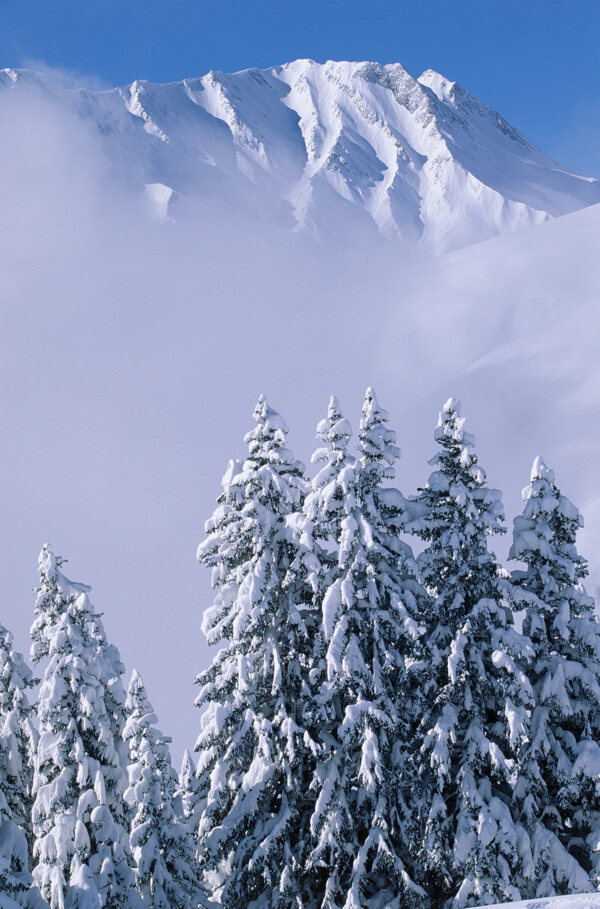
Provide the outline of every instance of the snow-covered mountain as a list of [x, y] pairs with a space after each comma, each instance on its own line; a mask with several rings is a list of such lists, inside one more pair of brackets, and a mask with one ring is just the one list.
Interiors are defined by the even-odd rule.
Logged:
[[250, 219], [263, 218], [323, 237], [364, 226], [409, 242], [420, 241], [437, 251], [446, 251], [547, 220], [600, 201], [600, 182], [573, 174], [547, 157], [496, 113], [457, 84], [428, 69], [416, 80], [399, 64], [297, 61], [265, 70], [250, 69], [230, 75], [214, 71], [201, 78], [163, 85], [140, 81], [110, 91], [66, 90], [38, 73], [8, 69], [0, 71], [0, 87], [22, 93], [24, 105], [32, 88], [76, 113], [101, 143], [116, 173], [145, 195], [156, 217], [177, 213], [177, 205], [224, 207]]

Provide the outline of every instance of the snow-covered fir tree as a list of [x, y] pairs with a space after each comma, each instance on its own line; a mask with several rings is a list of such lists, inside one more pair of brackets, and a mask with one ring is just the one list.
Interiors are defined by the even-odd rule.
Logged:
[[505, 901], [519, 898], [519, 880], [531, 874], [530, 848], [525, 831], [511, 818], [511, 788], [514, 781], [514, 752], [526, 735], [527, 713], [533, 694], [521, 667], [530, 652], [530, 643], [515, 631], [505, 596], [508, 581], [502, 578], [494, 555], [488, 548], [488, 536], [502, 532], [503, 510], [499, 491], [488, 488], [474, 450], [474, 437], [465, 431], [458, 401], [450, 398], [440, 414], [435, 436], [441, 451], [429, 462], [436, 468], [413, 504], [417, 517], [412, 528], [427, 544], [419, 559], [421, 577], [433, 599], [427, 619], [424, 643], [422, 718], [415, 735], [406, 779], [418, 835], [409, 844], [432, 905], [462, 906]]
[[131, 677], [126, 700], [127, 720], [123, 736], [129, 747], [129, 786], [125, 793], [125, 799], [133, 813], [130, 836], [131, 849], [136, 865], [136, 886], [146, 909], [193, 909], [200, 904], [199, 874], [194, 855], [194, 843], [190, 828], [179, 816], [182, 807], [176, 805], [177, 776], [172, 766], [168, 739], [155, 726], [157, 720], [147, 696], [141, 677], [135, 670]]
[[576, 533], [584, 523], [577, 508], [559, 491], [554, 474], [539, 457], [533, 463], [530, 484], [523, 490], [524, 512], [514, 520], [513, 543], [508, 557], [525, 563], [525, 569], [512, 572], [520, 608], [525, 610], [523, 629], [534, 645], [527, 673], [535, 694], [528, 735], [519, 754], [519, 777], [515, 788], [513, 811], [530, 834], [534, 849], [535, 875], [527, 895], [531, 897], [578, 892], [600, 887], [600, 624], [594, 612], [594, 604], [581, 583], [587, 574], [587, 565], [576, 549]]
[[198, 549], [198, 561], [212, 569], [212, 582], [216, 592], [214, 604], [204, 612], [203, 629], [209, 643], [224, 642], [211, 667], [197, 678], [201, 689], [196, 703], [204, 709], [198, 743], [198, 774], [205, 802], [199, 827], [199, 855], [212, 893], [227, 907], [313, 907], [303, 888], [303, 855], [308, 838], [309, 798], [316, 747], [309, 730], [313, 721], [311, 699], [305, 680], [310, 670], [310, 644], [303, 619], [304, 582], [298, 560], [296, 541], [286, 518], [301, 507], [306, 487], [303, 468], [286, 446], [287, 426], [261, 395], [254, 412], [255, 427], [245, 436], [249, 454], [242, 465], [232, 460], [223, 481], [223, 490], [212, 518], [206, 524], [207, 537]]
[[27, 837], [30, 861], [32, 857], [33, 839], [31, 819], [33, 772], [33, 760], [37, 742], [37, 735], [33, 718], [35, 707], [29, 703], [28, 693], [37, 683], [22, 655], [14, 649], [13, 635], [0, 624], [0, 777], [4, 794], [12, 819]]
[[195, 837], [198, 829], [202, 806], [201, 791], [194, 760], [190, 752], [186, 749], [183, 756], [181, 768], [178, 780], [177, 801], [180, 807], [180, 815]]
[[317, 906], [325, 905], [326, 892], [340, 889], [331, 881], [330, 864], [343, 854], [345, 842], [352, 827], [352, 820], [340, 786], [341, 777], [337, 734], [339, 711], [334, 706], [327, 688], [327, 645], [323, 628], [322, 605], [324, 596], [335, 578], [338, 564], [338, 548], [344, 514], [345, 482], [354, 476], [355, 459], [348, 451], [353, 429], [343, 415], [338, 399], [331, 396], [327, 416], [317, 424], [317, 437], [321, 443], [312, 456], [311, 463], [319, 465], [305, 500], [303, 510], [291, 518], [300, 544], [298, 556], [304, 567], [306, 580], [310, 593], [307, 614], [311, 640], [311, 665], [308, 681], [316, 703], [322, 705], [316, 726], [316, 737], [321, 744], [312, 784], [317, 797], [310, 821], [311, 848], [306, 857], [311, 904]]
[[0, 625], [0, 909], [34, 908], [46, 906], [37, 889], [32, 887], [32, 878], [29, 872], [29, 860], [31, 853], [31, 807], [32, 761], [36, 740], [36, 735], [31, 716], [32, 708], [28, 702], [27, 689], [35, 685], [32, 675], [21, 654], [14, 650], [12, 634]]
[[400, 857], [404, 847], [397, 800], [404, 725], [399, 714], [399, 692], [404, 686], [404, 642], [418, 633], [417, 622], [419, 587], [415, 577], [412, 551], [399, 539], [405, 501], [398, 491], [381, 485], [394, 476], [394, 463], [399, 454], [393, 432], [386, 427], [387, 415], [378, 404], [372, 389], [367, 390], [359, 432], [359, 460], [352, 458], [347, 451], [351, 431], [335, 399], [331, 399], [327, 420], [318, 425], [318, 434], [327, 445], [312, 459], [326, 462], [316, 478], [305, 508], [312, 539], [318, 541], [322, 553], [320, 577], [312, 585], [322, 599], [323, 633], [326, 645], [322, 699], [329, 707], [328, 728], [322, 736], [327, 755], [318, 765], [319, 794], [311, 822], [314, 843], [308, 866], [319, 882], [318, 906], [349, 909], [405, 906], [422, 901], [422, 890], [412, 882]]
[[0, 776], [0, 909], [16, 909], [39, 905], [45, 906], [36, 889], [37, 902], [33, 900], [34, 893], [31, 889], [32, 883], [32, 878], [28, 871], [28, 845], [24, 833], [14, 821], [5, 796], [5, 782]]
[[303, 510], [297, 520], [303, 546], [301, 555], [307, 567], [307, 578], [313, 591], [320, 613], [322, 600], [338, 562], [338, 547], [344, 515], [344, 479], [354, 476], [355, 460], [348, 450], [352, 435], [352, 425], [344, 418], [338, 399], [333, 395], [329, 401], [327, 417], [318, 423], [316, 433], [321, 444], [312, 455], [311, 463], [319, 465], [305, 500]]
[[36, 861], [33, 877], [52, 909], [136, 909], [141, 905], [135, 890], [127, 832], [117, 819], [123, 815], [123, 794], [126, 782], [121, 735], [115, 740], [118, 721], [121, 667], [116, 649], [107, 643], [102, 624], [89, 599], [89, 587], [69, 581], [61, 571], [61, 562], [46, 544], [39, 558], [40, 578], [32, 629], [32, 657], [36, 662], [47, 659], [38, 705], [39, 742], [36, 749], [32, 815]]

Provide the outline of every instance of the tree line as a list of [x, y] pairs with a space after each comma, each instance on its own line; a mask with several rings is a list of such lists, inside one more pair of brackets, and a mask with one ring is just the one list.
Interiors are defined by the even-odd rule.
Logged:
[[134, 671], [126, 693], [119, 651], [109, 643], [86, 586], [69, 581], [49, 546], [42, 549], [32, 631], [32, 660], [44, 668], [35, 703], [29, 703], [37, 683], [8, 632], [0, 626], [0, 908], [61, 909], [187, 909], [212, 906], [293, 909], [419, 909], [468, 906], [600, 889], [600, 624], [582, 583], [588, 569], [575, 544], [583, 520], [540, 457], [534, 461], [521, 515], [514, 520], [510, 571], [500, 565], [488, 541], [505, 530], [501, 493], [488, 486], [456, 399], [446, 402], [437, 422], [432, 472], [425, 486], [407, 497], [390, 485], [399, 451], [386, 413], [368, 388], [353, 454], [352, 430], [334, 397], [320, 425], [311, 479], [287, 446], [288, 427], [262, 396], [256, 407], [245, 460], [230, 461], [197, 560], [212, 570], [213, 602], [204, 613], [202, 632], [220, 650], [198, 678], [200, 719], [195, 761], [187, 751], [178, 776], [140, 676]]

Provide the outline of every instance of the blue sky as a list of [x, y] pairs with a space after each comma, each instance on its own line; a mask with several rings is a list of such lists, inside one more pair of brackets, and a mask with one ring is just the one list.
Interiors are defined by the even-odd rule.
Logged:
[[0, 0], [0, 66], [47, 65], [76, 73], [86, 81], [93, 77], [110, 86], [144, 78], [163, 82], [201, 74], [211, 69], [229, 71], [252, 66], [264, 67], [300, 57], [317, 59], [375, 59], [381, 62], [401, 61], [414, 76], [431, 67], [458, 81], [498, 110], [548, 153], [576, 170], [600, 176], [600, 104], [597, 87], [599, 72], [600, 2], [593, 0], [469, 0], [414, 2], [399, 0], [373, 0], [369, 3], [350, 0], [218, 0], [128, 0]]

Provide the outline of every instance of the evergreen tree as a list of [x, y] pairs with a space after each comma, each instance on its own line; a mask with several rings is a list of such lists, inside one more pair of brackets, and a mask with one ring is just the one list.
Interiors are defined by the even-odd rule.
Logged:
[[417, 822], [418, 834], [411, 847], [433, 905], [462, 906], [519, 899], [518, 882], [532, 873], [529, 842], [523, 829], [512, 821], [510, 810], [515, 751], [526, 735], [527, 713], [533, 694], [521, 667], [530, 650], [530, 643], [515, 632], [506, 599], [507, 581], [501, 576], [494, 554], [488, 550], [488, 536], [503, 532], [503, 511], [499, 491], [488, 488], [474, 451], [474, 437], [465, 431], [459, 403], [451, 398], [440, 414], [435, 436], [441, 450], [430, 462], [436, 468], [413, 504], [417, 516], [411, 528], [428, 544], [418, 559], [422, 579], [433, 599], [427, 619], [424, 643], [422, 719], [414, 738], [408, 777], [413, 787], [411, 809]]
[[287, 426], [261, 395], [254, 412], [255, 428], [245, 436], [249, 454], [243, 464], [230, 462], [216, 510], [206, 525], [207, 538], [198, 549], [198, 561], [211, 568], [216, 601], [204, 614], [203, 629], [209, 643], [225, 643], [210, 667], [197, 678], [200, 689], [197, 704], [204, 709], [197, 747], [199, 751], [198, 774], [205, 802], [199, 827], [199, 853], [210, 888], [224, 906], [307, 907], [302, 878], [304, 843], [308, 835], [305, 803], [316, 746], [309, 732], [311, 707], [310, 693], [304, 681], [309, 672], [310, 646], [303, 617], [304, 585], [294, 534], [287, 518], [301, 507], [306, 485], [302, 466], [286, 447]]
[[29, 703], [27, 692], [37, 684], [22, 655], [14, 650], [13, 635], [0, 624], [0, 772], [5, 797], [12, 819], [27, 837], [30, 861], [32, 857], [33, 841], [31, 821], [33, 770], [33, 759], [37, 741], [37, 734], [33, 720], [34, 707]]
[[354, 476], [355, 460], [347, 451], [352, 435], [352, 427], [344, 417], [337, 398], [332, 396], [329, 401], [327, 417], [317, 424], [317, 437], [323, 444], [312, 454], [311, 463], [320, 465], [304, 503], [303, 512], [299, 515], [298, 522], [302, 545], [301, 556], [307, 568], [307, 579], [312, 589], [320, 614], [323, 597], [337, 569], [338, 559], [337, 549], [341, 535], [341, 529], [344, 516], [344, 498], [345, 480]]
[[[310, 821], [311, 848], [306, 857], [307, 877], [309, 881], [310, 905], [323, 906], [327, 891], [337, 889], [331, 880], [332, 865], [343, 852], [344, 837], [353, 825], [349, 810], [341, 798], [340, 781], [336, 712], [327, 688], [327, 646], [323, 629], [322, 605], [326, 592], [335, 579], [338, 563], [338, 548], [344, 514], [345, 480], [354, 476], [355, 460], [347, 451], [352, 435], [351, 424], [344, 418], [338, 399], [332, 396], [329, 402], [327, 417], [317, 424], [317, 437], [323, 444], [312, 454], [311, 463], [320, 465], [305, 500], [303, 510], [293, 517], [299, 544], [298, 559], [302, 564], [308, 591], [306, 615], [311, 643], [311, 668], [307, 678], [316, 706], [314, 735], [321, 745], [311, 786], [316, 797]], [[331, 806], [337, 800], [334, 811]]]
[[129, 856], [127, 834], [117, 819], [123, 814], [124, 770], [121, 735], [116, 741], [112, 730], [117, 728], [117, 706], [122, 668], [116, 650], [107, 643], [102, 624], [89, 601], [89, 587], [69, 581], [60, 570], [62, 562], [45, 545], [40, 556], [40, 580], [32, 629], [32, 656], [35, 661], [48, 658], [38, 702], [39, 739], [35, 757], [32, 821], [35, 838], [35, 880], [52, 909], [135, 909], [139, 906]]
[[32, 887], [32, 878], [28, 871], [30, 850], [27, 835], [31, 830], [30, 813], [32, 753], [36, 738], [26, 691], [35, 684], [21, 654], [14, 651], [12, 634], [0, 625], [0, 909], [37, 909], [47, 908], [36, 888]]
[[177, 797], [180, 808], [180, 817], [186, 823], [193, 834], [197, 832], [202, 809], [201, 791], [194, 761], [190, 752], [186, 749], [183, 756], [181, 769], [178, 782]]
[[125, 793], [125, 799], [131, 807], [133, 814], [130, 837], [131, 850], [137, 866], [136, 885], [146, 909], [191, 909], [199, 905], [200, 897], [198, 882], [199, 872], [195, 862], [193, 840], [189, 826], [177, 817], [175, 801], [178, 778], [172, 767], [168, 739], [154, 725], [157, 721], [140, 676], [134, 671], [129, 685], [126, 704], [128, 717], [123, 736], [129, 747], [129, 787]]
[[523, 628], [533, 643], [533, 653], [528, 666], [528, 676], [535, 694], [528, 737], [519, 754], [519, 777], [515, 789], [513, 810], [529, 832], [534, 848], [535, 876], [528, 895], [532, 897], [585, 891], [600, 886], [600, 644], [600, 624], [594, 612], [594, 603], [581, 584], [587, 573], [586, 561], [576, 551], [576, 533], [584, 523], [577, 508], [560, 492], [552, 472], [539, 457], [533, 463], [530, 484], [523, 490], [524, 511], [514, 522], [513, 542], [509, 557], [525, 563], [525, 569], [512, 572], [520, 607], [525, 609]]
[[359, 435], [360, 459], [353, 459], [346, 453], [351, 430], [332, 398], [327, 420], [319, 425], [319, 434], [329, 446], [315, 455], [326, 464], [316, 478], [305, 510], [311, 522], [312, 538], [322, 542], [320, 583], [315, 586], [322, 601], [325, 656], [324, 702], [329, 705], [328, 734], [323, 740], [328, 754], [318, 767], [320, 790], [311, 824], [315, 842], [309, 865], [322, 881], [317, 906], [351, 909], [403, 906], [422, 901], [422, 892], [411, 880], [399, 855], [404, 848], [397, 798], [400, 776], [403, 724], [398, 712], [399, 693], [405, 679], [404, 643], [418, 631], [410, 613], [418, 613], [419, 586], [415, 578], [412, 551], [399, 539], [405, 501], [397, 490], [383, 487], [382, 482], [393, 477], [396, 457], [395, 434], [386, 428], [387, 414], [380, 408], [372, 389], [367, 389]]
[[[5, 796], [6, 783], [4, 779], [0, 777], [0, 909], [16, 909], [29, 905], [30, 889], [32, 882], [31, 876], [28, 872], [28, 849], [26, 837], [14, 821]], [[0, 750], [0, 756], [4, 757], [4, 753]]]

